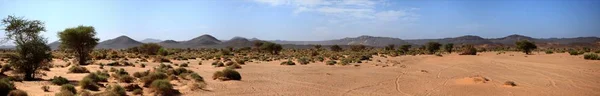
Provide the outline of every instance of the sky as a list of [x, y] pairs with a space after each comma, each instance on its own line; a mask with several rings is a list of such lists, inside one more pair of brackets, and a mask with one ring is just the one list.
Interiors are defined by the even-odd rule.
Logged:
[[[424, 39], [454, 37], [466, 35], [475, 35], [487, 38], [498, 38], [514, 34], [519, 34], [539, 38], [595, 36], [600, 36], [600, 0], [0, 0], [0, 17], [5, 18], [11, 15], [22, 17], [31, 20], [39, 20], [44, 21], [47, 31], [42, 34], [51, 42], [58, 41], [57, 33], [65, 29], [82, 25], [94, 27], [101, 41], [125, 35], [137, 40], [148, 38], [183, 41], [205, 34], [209, 34], [219, 39], [226, 40], [236, 37], [256, 38], [266, 40], [293, 40], [312, 41], [337, 39], [364, 35], [390, 37], [405, 39]], [[0, 37], [5, 37], [2, 31]]]

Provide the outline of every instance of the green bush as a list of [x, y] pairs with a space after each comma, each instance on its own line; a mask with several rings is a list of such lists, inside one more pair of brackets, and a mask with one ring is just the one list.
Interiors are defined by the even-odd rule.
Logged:
[[157, 93], [155, 94], [160, 94], [164, 95], [169, 94], [172, 90], [173, 92], [173, 87], [171, 83], [168, 80], [162, 79], [158, 80], [156, 80], [151, 83], [151, 87], [150, 88], [154, 90]]
[[229, 80], [241, 80], [242, 77], [241, 77], [240, 73], [234, 70], [235, 69], [225, 68], [224, 70], [215, 72], [213, 75], [213, 79], [219, 79], [224, 81]]
[[584, 53], [585, 52], [582, 52], [574, 50], [569, 50], [569, 54], [572, 55], [580, 55]]
[[168, 77], [169, 76], [164, 73], [160, 72], [153, 72], [151, 73], [146, 76], [142, 78], [141, 79], [141, 80], [144, 84], [144, 86], [148, 86], [153, 82], [156, 80], [163, 79], [167, 79]]
[[149, 74], [149, 72], [147, 71], [143, 71], [145, 72], [134, 72], [133, 76], [137, 78], [141, 78]]
[[181, 63], [179, 67], [188, 67], [188, 63], [183, 63], [182, 65]]
[[53, 79], [51, 81], [52, 83], [57, 85], [61, 85], [69, 83], [69, 81], [67, 79], [60, 76], [56, 77], [58, 76], [53, 77]]
[[[75, 94], [71, 92], [65, 91], [61, 91], [57, 93], [55, 93], [55, 96], [75, 96]], [[79, 95], [82, 96], [87, 96], [85, 95]]]
[[334, 65], [338, 62], [331, 60], [329, 61], [328, 62], [327, 60], [326, 65]]
[[280, 63], [280, 65], [295, 65], [295, 63], [293, 61], [289, 60], [287, 61], [283, 61], [285, 62]]
[[63, 92], [63, 91], [66, 92], [71, 92], [69, 93], [75, 94], [77, 91], [73, 85], [69, 84], [65, 84], [60, 87], [60, 91]]
[[91, 78], [86, 78], [82, 79], [80, 82], [79, 80], [79, 86], [82, 88], [80, 89], [85, 89], [97, 91], [98, 90], [98, 86], [95, 81]]
[[73, 66], [69, 68], [69, 72], [72, 73], [89, 73], [89, 70], [88, 72], [87, 68], [79, 66]]
[[464, 45], [463, 48], [462, 52], [463, 50], [463, 52], [458, 55], [477, 55], [477, 50], [474, 46], [470, 45]]
[[204, 82], [204, 81], [203, 77], [197, 74], [197, 73], [193, 73], [189, 75], [191, 78], [197, 82]]
[[129, 75], [123, 74], [121, 75], [120, 75], [118, 79], [119, 79], [120, 82], [127, 83], [132, 83], [135, 79], [135, 78]]
[[593, 53], [588, 53], [590, 54], [585, 54], [584, 57], [584, 59], [589, 60], [600, 60], [600, 58], [597, 54]]
[[127, 96], [125, 88], [122, 87], [116, 84], [114, 85], [112, 85], [106, 88], [108, 89], [104, 91], [106, 92], [104, 93], [116, 94], [118, 96]]
[[28, 95], [25, 91], [19, 90], [13, 90], [9, 92], [7, 96], [28, 96]]
[[13, 82], [6, 78], [2, 78], [4, 79], [0, 79], [0, 95], [5, 96], [12, 90], [15, 90], [16, 89], [13, 83]]
[[305, 65], [309, 63], [309, 59], [306, 57], [301, 57], [297, 59], [297, 62], [303, 65]]
[[545, 53], [548, 54], [553, 54], [554, 52], [550, 50], [546, 50]]
[[93, 80], [91, 81], [95, 83], [98, 82], [107, 82], [107, 78], [109, 78], [108, 74], [105, 74], [97, 72], [98, 73], [91, 73], [84, 77], [84, 79], [87, 78], [91, 80]]

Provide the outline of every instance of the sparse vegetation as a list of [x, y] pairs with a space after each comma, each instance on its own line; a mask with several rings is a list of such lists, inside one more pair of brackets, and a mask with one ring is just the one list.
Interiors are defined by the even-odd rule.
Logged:
[[240, 73], [234, 70], [234, 69], [227, 68], [221, 71], [218, 71], [213, 74], [213, 79], [218, 79], [223, 81], [232, 80], [241, 80], [242, 77], [241, 77]]
[[518, 49], [527, 54], [531, 54], [531, 52], [533, 49], [537, 49], [537, 47], [534, 42], [532, 42], [525, 40], [521, 40], [523, 41], [518, 41], [514, 43], [516, 44]]
[[12, 92], [11, 90], [7, 96], [28, 96], [28, 95], [25, 91], [19, 90], [12, 90]]
[[599, 58], [598, 54], [593, 53], [589, 53], [584, 55], [584, 59], [589, 60], [600, 60], [600, 56]]
[[61, 92], [68, 92], [72, 94], [75, 94], [77, 91], [73, 85], [69, 84], [65, 84], [61, 86], [60, 89]]
[[167, 95], [171, 94], [171, 93], [174, 89], [173, 90], [173, 86], [168, 80], [162, 79], [160, 80], [156, 80], [151, 83], [152, 84], [150, 88], [154, 91], [157, 93], [155, 94]]
[[67, 79], [60, 76], [57, 76], [53, 77], [54, 78], [50, 81], [54, 84], [59, 85], [68, 84], [69, 82]]
[[463, 48], [463, 52], [459, 55], [477, 55], [477, 49], [475, 48], [471, 45], [464, 45]]
[[69, 72], [72, 73], [89, 73], [88, 69], [84, 67], [75, 65], [73, 67], [72, 65], [69, 69]]

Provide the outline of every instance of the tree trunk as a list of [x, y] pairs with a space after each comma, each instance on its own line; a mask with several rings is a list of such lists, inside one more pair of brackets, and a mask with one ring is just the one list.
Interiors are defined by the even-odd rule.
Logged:
[[33, 72], [27, 71], [25, 73], [25, 78], [23, 78], [27, 81], [33, 80], [34, 78]]
[[79, 56], [79, 65], [88, 65], [86, 64], [85, 64], [87, 60], [86, 61], [86, 56], [80, 53]]

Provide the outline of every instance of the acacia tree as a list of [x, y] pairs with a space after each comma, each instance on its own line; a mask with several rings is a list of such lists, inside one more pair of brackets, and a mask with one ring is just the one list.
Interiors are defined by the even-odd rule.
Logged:
[[6, 36], [5, 41], [13, 40], [16, 45], [16, 54], [10, 55], [9, 58], [9, 63], [17, 73], [24, 73], [24, 80], [34, 80], [35, 76], [39, 69], [44, 67], [48, 67], [51, 60], [51, 51], [50, 47], [46, 45], [46, 40], [38, 34], [46, 30], [42, 21], [36, 20], [27, 20], [21, 17], [9, 16], [2, 20], [2, 25], [6, 25], [4, 29]]
[[537, 49], [537, 46], [532, 42], [530, 42], [526, 40], [521, 40], [523, 41], [519, 41], [515, 42], [517, 46], [518, 49], [527, 54], [530, 54], [531, 52], [531, 50], [536, 49]]
[[338, 45], [334, 45], [330, 47], [330, 50], [336, 52], [342, 51], [343, 49]]
[[428, 42], [426, 46], [425, 45], [427, 52], [428, 50], [429, 54], [433, 54], [434, 53], [440, 49], [441, 44], [436, 42]]
[[80, 26], [72, 28], [68, 28], [63, 31], [58, 33], [58, 35], [60, 39], [61, 44], [60, 47], [66, 49], [66, 51], [74, 53], [74, 54], [76, 58], [77, 56], [79, 65], [86, 65], [86, 62], [89, 57], [89, 54], [93, 51], [94, 47], [98, 44], [99, 39], [95, 37], [96, 33], [94, 27], [90, 26]]
[[451, 43], [447, 43], [449, 44], [445, 44], [444, 47], [443, 47], [446, 52], [451, 53], [452, 53], [454, 45], [453, 47], [453, 45], [455, 44]]
[[400, 50], [405, 53], [409, 51], [409, 49], [413, 46], [411, 45], [405, 44], [407, 45], [403, 45], [399, 47]]

